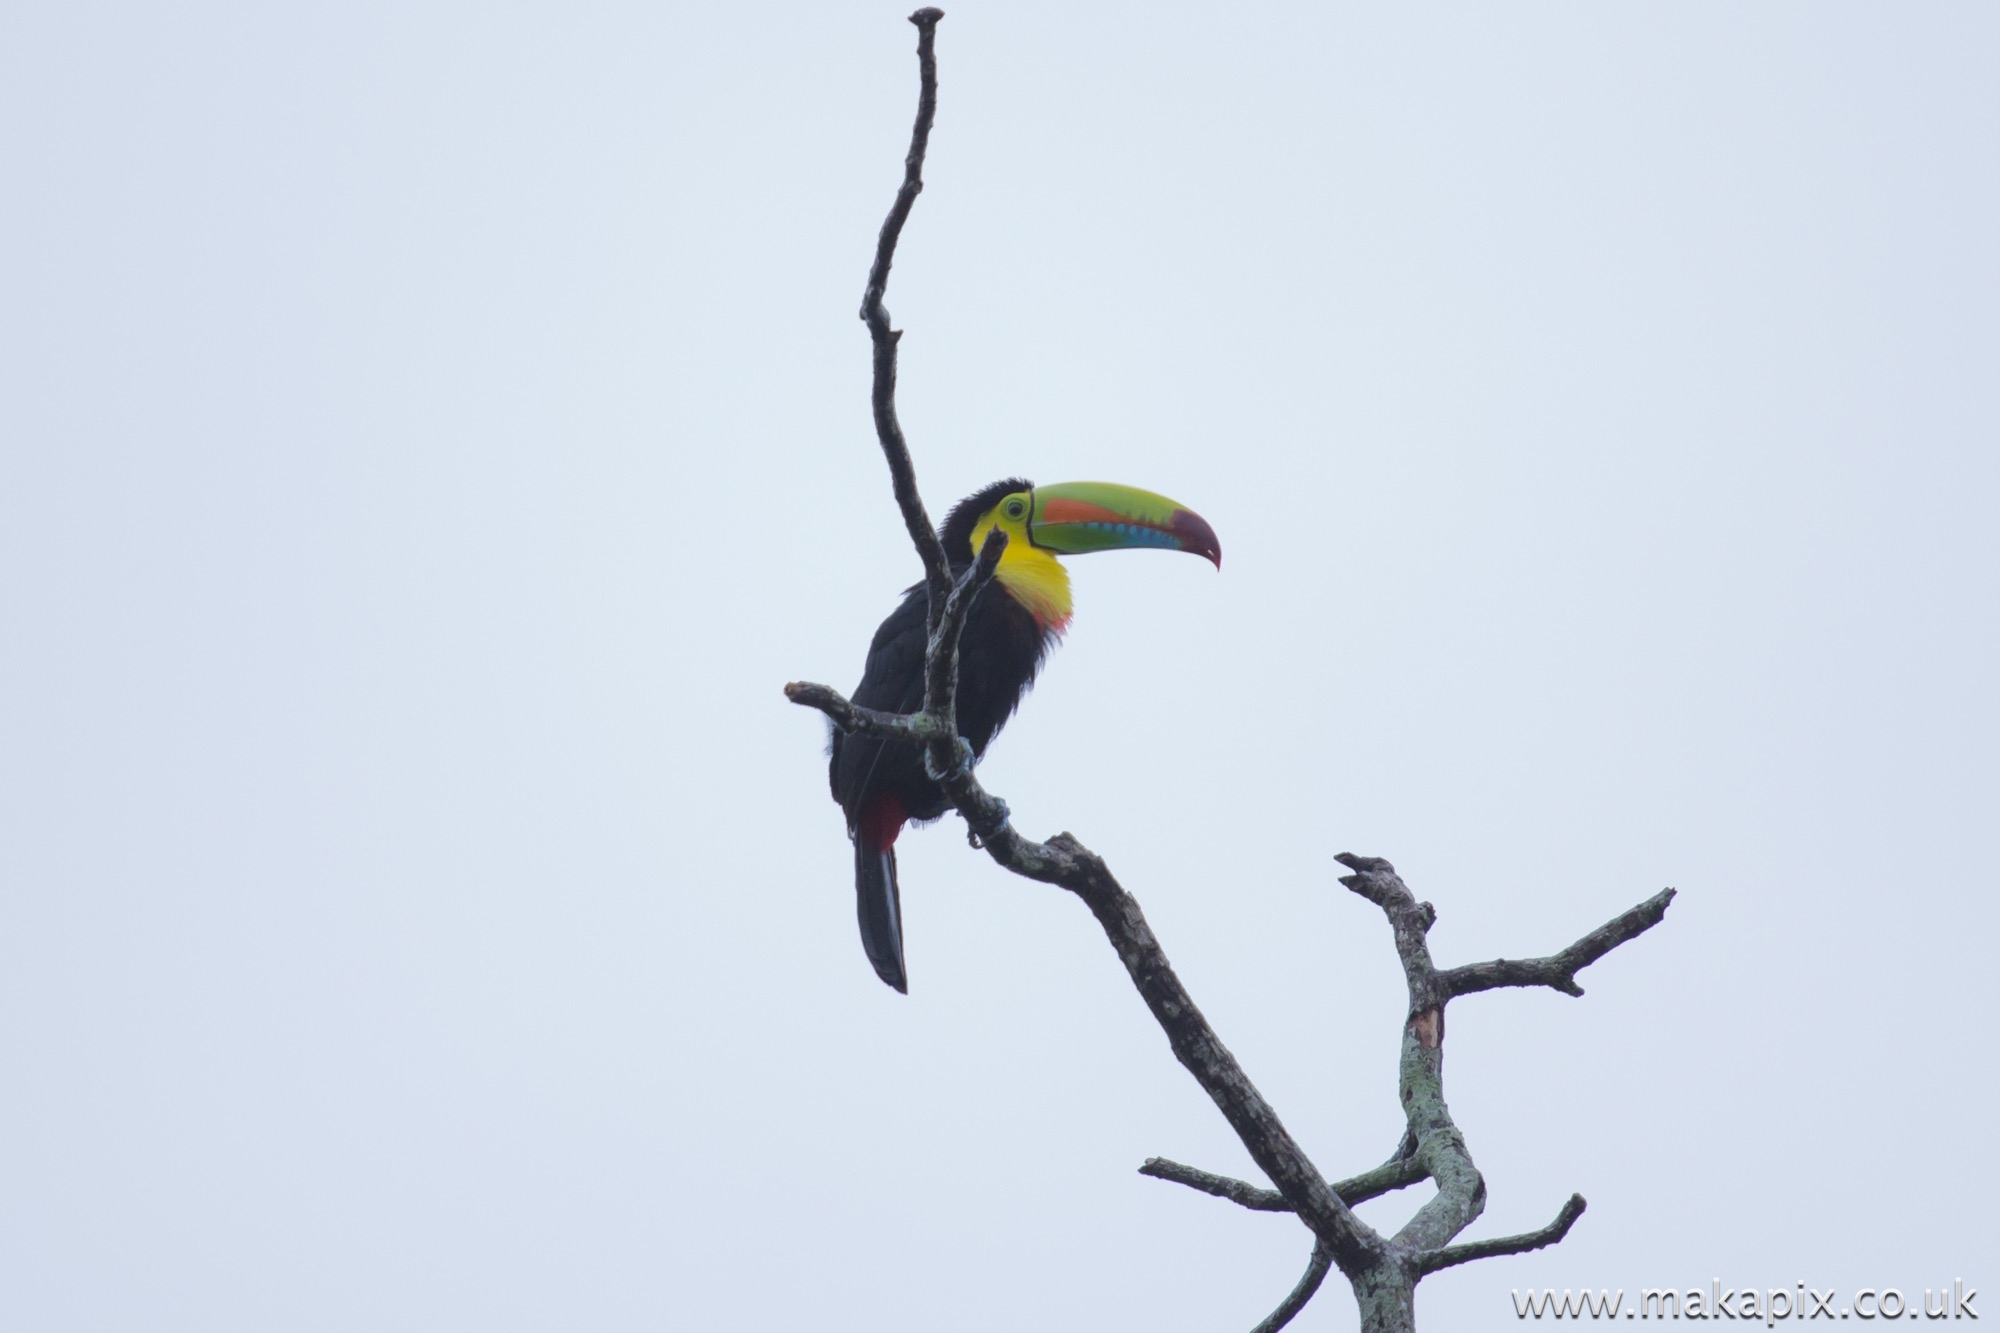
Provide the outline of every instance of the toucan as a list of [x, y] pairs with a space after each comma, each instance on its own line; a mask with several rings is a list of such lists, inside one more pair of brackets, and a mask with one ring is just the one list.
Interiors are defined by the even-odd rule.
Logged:
[[[955, 576], [968, 568], [996, 529], [1008, 537], [993, 579], [970, 607], [961, 635], [956, 704], [958, 729], [977, 759], [1017, 707], [1073, 615], [1069, 579], [1058, 555], [1127, 548], [1185, 551], [1207, 558], [1220, 568], [1220, 547], [1213, 529], [1199, 515], [1165, 496], [1118, 484], [1082, 481], [1041, 487], [1015, 477], [988, 485], [951, 508], [938, 534]], [[939, 784], [927, 775], [919, 746], [834, 731], [829, 769], [832, 794], [843, 810], [854, 849], [858, 920], [864, 949], [879, 978], [898, 992], [908, 993], [894, 845], [905, 824], [939, 818], [950, 805]], [[907, 714], [922, 708], [929, 599], [925, 583], [912, 586], [874, 635], [852, 703], [874, 709]]]

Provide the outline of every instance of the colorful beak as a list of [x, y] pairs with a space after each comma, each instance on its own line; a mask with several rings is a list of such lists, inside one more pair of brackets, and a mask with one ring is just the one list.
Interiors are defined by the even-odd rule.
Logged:
[[1112, 483], [1078, 482], [1034, 487], [1028, 534], [1034, 545], [1068, 555], [1123, 548], [1149, 548], [1184, 551], [1208, 558], [1220, 569], [1220, 545], [1212, 527], [1197, 514], [1162, 495]]

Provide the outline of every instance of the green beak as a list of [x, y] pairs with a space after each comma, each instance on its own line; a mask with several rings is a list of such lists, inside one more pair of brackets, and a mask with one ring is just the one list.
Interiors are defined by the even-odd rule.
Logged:
[[1147, 548], [1186, 551], [1209, 559], [1220, 569], [1220, 544], [1212, 528], [1199, 515], [1165, 496], [1131, 487], [1102, 482], [1076, 482], [1034, 487], [1027, 533], [1035, 545], [1067, 555], [1122, 548]]

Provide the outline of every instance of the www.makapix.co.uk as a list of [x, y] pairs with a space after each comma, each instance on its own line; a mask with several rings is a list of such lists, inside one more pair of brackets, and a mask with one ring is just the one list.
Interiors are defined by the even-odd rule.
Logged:
[[1636, 1302], [1627, 1306], [1625, 1289], [1513, 1291], [1511, 1295], [1518, 1318], [1593, 1319], [1678, 1319], [1763, 1321], [1767, 1327], [1788, 1319], [1977, 1319], [1976, 1289], [1957, 1278], [1947, 1287], [1924, 1288], [1906, 1299], [1902, 1288], [1858, 1288], [1843, 1300], [1839, 1286], [1820, 1291], [1802, 1283], [1776, 1288], [1727, 1288], [1716, 1279], [1707, 1287], [1642, 1287]]

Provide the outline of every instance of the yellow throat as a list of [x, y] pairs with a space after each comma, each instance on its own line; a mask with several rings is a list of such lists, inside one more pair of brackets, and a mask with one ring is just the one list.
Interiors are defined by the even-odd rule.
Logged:
[[1007, 534], [1008, 542], [994, 575], [1012, 597], [1029, 611], [1041, 629], [1060, 635], [1071, 618], [1073, 611], [1069, 579], [1065, 568], [1053, 553], [1035, 546], [1029, 539], [1025, 520], [1004, 517], [1005, 501], [979, 520], [969, 541], [975, 560], [989, 534], [997, 527]]

